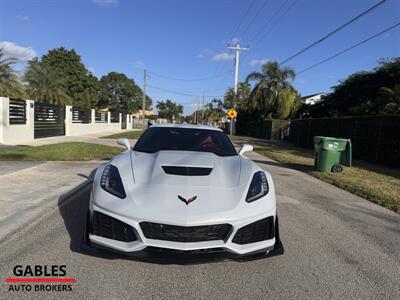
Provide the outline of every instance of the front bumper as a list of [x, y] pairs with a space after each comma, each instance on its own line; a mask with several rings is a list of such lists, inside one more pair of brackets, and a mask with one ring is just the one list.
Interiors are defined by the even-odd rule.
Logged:
[[[223, 222], [231, 225], [229, 232], [224, 239], [192, 242], [180, 242], [176, 241], [147, 238], [140, 225], [141, 220], [131, 220], [100, 208], [94, 205], [93, 210], [89, 218], [92, 221], [93, 212], [97, 212], [106, 215], [123, 223], [133, 230], [135, 238], [125, 242], [119, 233], [118, 238], [110, 238], [93, 234], [92, 222], [88, 222], [89, 226], [88, 236], [90, 243], [96, 247], [103, 248], [126, 254], [133, 254], [145, 251], [157, 252], [161, 251], [168, 252], [172, 252], [175, 254], [211, 252], [227, 252], [234, 255], [248, 255], [258, 253], [266, 253], [276, 249], [280, 245], [278, 225], [276, 221], [276, 211], [274, 210], [264, 214], [244, 220], [228, 221]], [[273, 219], [273, 232], [269, 239], [255, 242], [246, 243], [246, 238], [243, 239], [243, 229], [242, 232], [242, 240], [238, 244], [237, 234], [239, 229], [243, 228], [247, 225], [269, 218]], [[123, 233], [122, 236], [132, 236], [126, 229], [122, 229]], [[205, 224], [202, 225], [219, 225], [217, 224]]]

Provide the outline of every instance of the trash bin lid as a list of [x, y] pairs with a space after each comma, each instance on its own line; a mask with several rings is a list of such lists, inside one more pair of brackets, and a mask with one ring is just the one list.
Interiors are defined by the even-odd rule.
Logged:
[[345, 151], [347, 143], [350, 142], [350, 139], [345, 139], [330, 137], [319, 136], [315, 136], [314, 139], [314, 144], [317, 144], [324, 149], [329, 150]]

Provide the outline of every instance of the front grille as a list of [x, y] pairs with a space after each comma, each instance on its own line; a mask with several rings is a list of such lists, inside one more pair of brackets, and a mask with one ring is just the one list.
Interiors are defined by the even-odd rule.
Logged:
[[92, 229], [92, 233], [95, 235], [115, 240], [126, 242], [131, 242], [137, 240], [136, 236], [132, 227], [129, 225], [112, 217], [96, 211], [94, 211], [93, 218]]
[[273, 215], [264, 219], [255, 222], [245, 226], [239, 229], [236, 233], [232, 241], [234, 243], [241, 244], [245, 244], [257, 242], [266, 240], [274, 238], [274, 220]]
[[209, 248], [205, 249], [187, 250], [167, 249], [168, 248], [152, 247], [150, 246], [145, 248], [146, 253], [147, 252], [164, 254], [168, 254], [187, 255], [208, 254], [225, 253], [226, 251], [225, 249], [221, 248]]
[[162, 224], [147, 222], [141, 222], [140, 225], [142, 230], [145, 237], [150, 239], [163, 240], [177, 242], [200, 242], [204, 241], [225, 240], [231, 230], [232, 226], [229, 224], [207, 225], [205, 226], [178, 226]]

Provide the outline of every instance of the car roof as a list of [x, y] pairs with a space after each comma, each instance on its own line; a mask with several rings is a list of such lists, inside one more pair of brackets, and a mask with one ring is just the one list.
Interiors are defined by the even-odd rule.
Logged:
[[174, 128], [181, 128], [196, 129], [211, 130], [218, 131], [222, 131], [220, 128], [204, 125], [187, 124], [169, 123], [164, 123], [162, 124], [154, 124], [149, 128], [156, 128], [160, 127], [161, 128], [165, 127]]

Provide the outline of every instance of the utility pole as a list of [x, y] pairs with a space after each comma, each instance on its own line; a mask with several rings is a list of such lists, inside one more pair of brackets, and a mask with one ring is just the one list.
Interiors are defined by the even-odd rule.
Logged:
[[203, 94], [202, 103], [202, 115], [201, 120], [202, 118], [201, 124], [204, 124], [204, 96]]
[[[234, 90], [235, 98], [237, 97], [238, 81], [239, 69], [239, 65], [240, 51], [247, 51], [250, 49], [248, 48], [242, 48], [240, 47], [240, 43], [238, 42], [235, 47], [231, 46], [226, 47], [231, 50], [235, 50], [236, 51], [235, 64], [235, 69], [234, 86]], [[234, 121], [235, 121], [232, 117], [230, 127], [231, 128], [230, 133], [230, 135], [233, 135], [234, 127]], [[236, 103], [235, 106], [236, 108]]]
[[145, 68], [144, 71], [144, 76], [143, 91], [143, 95], [142, 112], [142, 127], [144, 130], [145, 126], [145, 109], [146, 93], [146, 88], [147, 72]]

